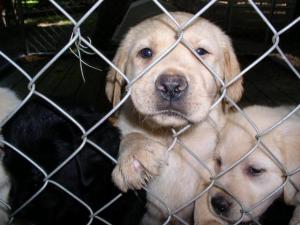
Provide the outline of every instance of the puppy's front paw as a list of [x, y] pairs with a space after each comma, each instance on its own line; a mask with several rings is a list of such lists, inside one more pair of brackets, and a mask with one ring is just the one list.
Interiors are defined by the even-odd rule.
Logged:
[[120, 148], [120, 155], [116, 166], [113, 171], [112, 176], [114, 182], [124, 193], [129, 189], [141, 189], [153, 176], [157, 176], [161, 167], [165, 164], [165, 152], [166, 148], [160, 144], [155, 142], [145, 137], [141, 134], [134, 133], [136, 134], [130, 134], [124, 137], [121, 143]]

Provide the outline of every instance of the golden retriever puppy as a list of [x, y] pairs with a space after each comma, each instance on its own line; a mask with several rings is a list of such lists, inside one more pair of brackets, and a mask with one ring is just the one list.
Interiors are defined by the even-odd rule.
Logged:
[[[241, 71], [229, 38], [218, 27], [204, 19], [199, 18], [184, 30], [183, 39], [194, 51], [189, 50], [184, 44], [180, 43], [154, 67], [146, 71], [144, 75], [130, 86], [130, 98], [123, 104], [116, 124], [122, 130], [122, 140], [119, 152], [118, 163], [112, 174], [114, 183], [123, 191], [130, 189], [141, 189], [148, 181], [148, 195], [147, 212], [143, 219], [142, 224], [161, 224], [169, 216], [169, 212], [175, 212], [179, 216], [187, 221], [192, 218], [193, 204], [189, 204], [181, 210], [176, 210], [195, 196], [197, 185], [204, 177], [208, 178], [209, 174], [193, 156], [186, 151], [185, 146], [192, 151], [194, 155], [209, 165], [213, 165], [213, 153], [217, 140], [217, 134], [225, 122], [221, 104], [210, 110], [215, 101], [220, 97], [220, 84], [211, 73], [199, 60], [196, 55], [202, 58], [207, 65], [215, 71], [225, 83], [231, 80]], [[172, 45], [177, 41], [178, 33], [175, 23], [165, 15], [160, 15], [144, 21], [131, 29], [122, 41], [114, 59], [114, 63], [127, 77], [130, 81], [134, 79]], [[111, 69], [107, 77], [106, 94], [114, 105], [119, 102], [121, 93], [126, 87], [126, 83], [115, 69]], [[242, 81], [238, 80], [227, 88], [227, 96], [236, 101], [242, 96]], [[172, 128], [179, 130], [188, 124], [192, 126], [179, 136], [180, 141], [184, 143], [184, 147], [177, 142], [170, 152], [166, 151], [173, 142]], [[194, 15], [180, 12], [172, 13], [178, 23], [182, 25]]]
[[[294, 115], [273, 130], [261, 136], [261, 142], [257, 145], [256, 136], [256, 131], [244, 117], [238, 112], [228, 116], [228, 121], [221, 132], [220, 139], [216, 151], [218, 155], [216, 166], [217, 172], [224, 171], [240, 159], [256, 146], [255, 150], [251, 154], [232, 169], [215, 181], [220, 187], [213, 187], [209, 192], [208, 197], [210, 212], [207, 207], [207, 200], [203, 199], [199, 199], [195, 205], [195, 224], [200, 225], [225, 224], [232, 224], [238, 221], [248, 222], [251, 218], [247, 213], [242, 213], [242, 208], [251, 213], [252, 218], [257, 219], [271, 204], [271, 203], [283, 193], [285, 202], [297, 206], [290, 224], [295, 225], [300, 223], [300, 212], [298, 206], [300, 200], [298, 191], [300, 187], [300, 173], [292, 174], [293, 171], [300, 167], [300, 114]], [[259, 132], [263, 132], [271, 127], [278, 122], [292, 110], [287, 107], [279, 107], [275, 108], [259, 106], [253, 106], [245, 109], [246, 114], [251, 118], [258, 128]], [[287, 176], [284, 174], [291, 174], [285, 184]]]
[[[8, 89], [4, 88], [0, 88], [0, 123], [15, 109], [20, 102], [16, 95]], [[0, 143], [0, 200], [1, 200], [7, 203], [8, 201], [8, 196], [10, 188], [10, 183], [9, 178], [3, 167], [2, 161], [3, 157], [3, 152], [1, 148], [3, 146], [1, 142]], [[8, 215], [6, 206], [2, 203], [0, 203], [0, 225], [4, 225], [8, 223]], [[1, 133], [0, 133], [0, 141], [2, 137]], [[0, 126], [0, 131], [1, 132], [1, 128]]]

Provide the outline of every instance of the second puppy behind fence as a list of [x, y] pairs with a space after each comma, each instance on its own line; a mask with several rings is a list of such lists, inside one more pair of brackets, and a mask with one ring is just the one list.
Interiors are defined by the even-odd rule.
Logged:
[[[3, 128], [4, 139], [24, 154], [42, 168], [43, 172], [13, 149], [7, 146], [5, 148], [4, 166], [9, 173], [12, 185], [10, 193], [10, 203], [15, 221], [19, 220], [37, 225], [62, 225], [71, 224], [82, 225], [86, 224], [91, 220], [91, 216], [95, 217], [92, 224], [102, 224], [101, 219], [113, 224], [133, 225], [138, 223], [144, 210], [142, 197], [138, 197], [133, 192], [123, 196], [109, 208], [98, 214], [93, 215], [82, 205], [81, 200], [95, 211], [99, 209], [120, 193], [111, 181], [111, 173], [114, 165], [112, 161], [92, 146], [86, 143], [82, 150], [71, 160], [51, 177], [45, 177], [75, 151], [82, 142], [82, 132], [62, 114], [42, 100], [36, 99], [29, 101]], [[112, 157], [117, 157], [119, 142], [119, 130], [106, 121], [88, 137]], [[63, 106], [86, 130], [102, 118], [102, 114], [87, 108], [68, 103]], [[77, 200], [59, 187], [60, 185], [77, 198]], [[35, 198], [27, 202], [35, 193], [39, 193]], [[24, 207], [19, 211], [14, 211]]]
[[270, 130], [270, 128], [280, 121], [292, 111], [292, 107], [275, 107], [251, 106], [244, 109], [244, 113], [254, 122], [256, 128], [239, 112], [228, 115], [226, 125], [222, 130], [220, 136], [220, 141], [216, 149], [216, 186], [209, 190], [207, 197], [197, 200], [195, 208], [195, 222], [197, 225], [218, 224], [239, 224], [239, 222], [246, 222], [254, 218], [259, 220], [260, 216], [265, 212], [275, 199], [283, 196], [285, 202], [296, 207], [289, 225], [296, 225], [300, 223], [299, 197], [300, 175], [298, 171], [300, 164], [300, 115], [297, 113], [291, 116], [281, 124]]

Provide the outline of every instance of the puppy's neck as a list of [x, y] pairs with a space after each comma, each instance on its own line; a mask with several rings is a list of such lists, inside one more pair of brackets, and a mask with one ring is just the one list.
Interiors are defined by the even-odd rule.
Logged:
[[226, 116], [222, 108], [217, 106], [208, 113], [208, 114], [203, 120], [198, 123], [193, 125], [194, 128], [189, 130], [197, 130], [197, 133], [214, 133], [214, 135], [216, 135], [217, 140], [218, 140], [221, 130], [225, 127], [226, 123]]

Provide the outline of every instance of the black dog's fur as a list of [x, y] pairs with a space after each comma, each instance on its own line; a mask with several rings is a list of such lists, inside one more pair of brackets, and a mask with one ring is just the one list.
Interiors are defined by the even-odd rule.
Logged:
[[[26, 104], [4, 127], [2, 132], [5, 140], [14, 145], [38, 164], [48, 173], [52, 171], [77, 149], [82, 142], [80, 130], [58, 111], [41, 100], [35, 99]], [[120, 193], [111, 181], [111, 174], [114, 164], [105, 156], [90, 145], [86, 143], [81, 152], [77, 155], [50, 179], [60, 184], [89, 205], [94, 212], [103, 206]], [[77, 201], [53, 184], [49, 183], [44, 191], [28, 205], [15, 215], [15, 218], [27, 221], [36, 225], [83, 225], [89, 223], [89, 211]], [[12, 212], [19, 207], [43, 186], [44, 175], [30, 163], [13, 150], [6, 146], [5, 151], [4, 164], [11, 178], [12, 188], [10, 194], [10, 203], [12, 207]], [[144, 201], [134, 193], [130, 193], [123, 196], [111, 206], [98, 215], [113, 224], [133, 225], [138, 223], [144, 212]], [[88, 138], [108, 152], [112, 156], [116, 159], [120, 140], [119, 131], [106, 121], [91, 134]], [[65, 110], [87, 130], [100, 119], [102, 115], [94, 111], [76, 107], [64, 106]], [[95, 218], [92, 224], [104, 224]]]

